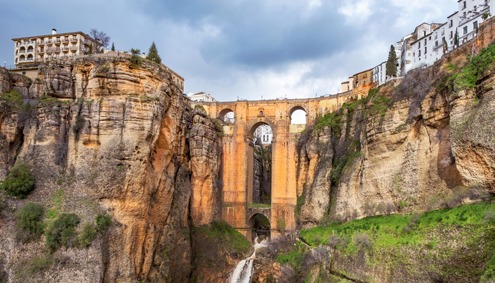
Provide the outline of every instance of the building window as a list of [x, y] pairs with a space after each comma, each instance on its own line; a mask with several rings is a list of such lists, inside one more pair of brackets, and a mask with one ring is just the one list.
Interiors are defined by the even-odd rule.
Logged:
[[421, 47], [421, 42], [418, 41], [418, 49], [422, 48]]
[[453, 38], [453, 31], [450, 31], [450, 38], [449, 36], [450, 39]]
[[467, 26], [464, 26], [463, 29], [463, 33], [465, 36], [468, 32], [468, 30]]
[[463, 4], [463, 8], [461, 9], [466, 9], [466, 1], [464, 1]]
[[475, 21], [473, 23], [473, 30], [475, 30], [475, 32], [478, 28], [478, 23], [479, 22]]
[[453, 20], [451, 19], [449, 24], [449, 28], [451, 28], [453, 25]]
[[427, 46], [425, 46], [425, 56], [427, 53]]
[[418, 53], [418, 57], [421, 57], [421, 50], [419, 50]]

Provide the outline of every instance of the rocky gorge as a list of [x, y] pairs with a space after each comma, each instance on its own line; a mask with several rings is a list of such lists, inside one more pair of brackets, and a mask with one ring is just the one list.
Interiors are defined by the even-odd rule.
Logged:
[[[62, 64], [49, 64], [40, 68], [38, 78], [33, 80], [0, 68], [0, 178], [5, 184], [16, 166], [26, 166], [34, 179], [34, 190], [25, 196], [13, 197], [2, 191], [2, 214], [0, 220], [0, 282], [225, 282], [238, 261], [251, 254], [249, 242], [221, 219], [221, 127], [199, 107], [192, 107], [165, 66], [143, 60], [137, 64], [125, 56], [93, 55]], [[434, 66], [409, 73], [405, 78], [393, 80], [380, 88], [371, 90], [366, 98], [346, 103], [340, 110], [321, 117], [301, 134], [298, 143], [298, 186], [302, 188], [297, 207], [298, 234], [282, 236], [257, 253], [253, 281], [259, 282], [474, 282], [494, 280], [495, 226], [491, 196], [495, 191], [495, 93], [494, 89], [495, 49], [488, 38], [483, 43], [473, 42], [446, 56]], [[39, 204], [38, 218], [22, 213], [30, 203]]]

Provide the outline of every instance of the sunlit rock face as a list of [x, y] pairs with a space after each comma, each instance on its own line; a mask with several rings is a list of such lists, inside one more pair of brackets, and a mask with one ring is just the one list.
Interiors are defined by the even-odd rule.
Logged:
[[[217, 136], [211, 121], [199, 121], [201, 116], [195, 115], [183, 95], [181, 87], [173, 82], [172, 73], [165, 67], [145, 61], [139, 66], [132, 65], [126, 57], [88, 57], [60, 66], [47, 66], [40, 68], [38, 79], [31, 81], [10, 73], [3, 69], [0, 73], [0, 86], [2, 93], [14, 89], [23, 95], [26, 105], [17, 107], [4, 101], [0, 102], [0, 178], [4, 179], [9, 168], [18, 160], [29, 165], [36, 178], [36, 189], [29, 197], [29, 201], [41, 203], [47, 209], [54, 208], [58, 212], [76, 213], [83, 222], [94, 222], [96, 214], [107, 213], [113, 218], [113, 224], [108, 232], [98, 235], [89, 248], [60, 250], [54, 254], [55, 258], [64, 258], [63, 262], [48, 267], [37, 275], [44, 280], [54, 282], [134, 282], [138, 280], [152, 280], [174, 282], [186, 282], [191, 274], [190, 211], [192, 188], [197, 188], [205, 198], [194, 198], [193, 211], [201, 211], [194, 218], [195, 222], [206, 223], [218, 216], [216, 180], [218, 172]], [[6, 229], [2, 228], [1, 259], [10, 278], [36, 255], [46, 253], [42, 241], [15, 246], [15, 223], [12, 219], [3, 223]], [[8, 207], [13, 209], [22, 206], [26, 201], [8, 200]], [[188, 152], [191, 147], [197, 150], [193, 153]]]

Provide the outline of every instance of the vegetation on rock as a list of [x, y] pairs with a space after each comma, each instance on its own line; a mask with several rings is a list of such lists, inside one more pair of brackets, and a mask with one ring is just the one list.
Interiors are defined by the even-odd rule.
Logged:
[[76, 214], [70, 213], [64, 213], [59, 216], [47, 229], [45, 233], [46, 244], [49, 251], [53, 252], [61, 246], [68, 247], [72, 247], [76, 246], [76, 228], [80, 222], [80, 218]]
[[153, 42], [150, 47], [148, 53], [147, 57], [145, 58], [156, 63], [160, 64], [161, 62], [161, 58], [158, 53], [155, 43], [156, 42]]
[[37, 240], [43, 234], [43, 230], [44, 226], [43, 223], [43, 219], [44, 209], [42, 205], [34, 203], [29, 202], [20, 209], [16, 214], [17, 239], [22, 242], [27, 242], [33, 240]]
[[35, 187], [35, 180], [29, 168], [26, 164], [21, 163], [17, 163], [10, 171], [4, 181], [0, 185], [0, 190], [5, 191], [7, 195], [23, 199], [33, 191]]

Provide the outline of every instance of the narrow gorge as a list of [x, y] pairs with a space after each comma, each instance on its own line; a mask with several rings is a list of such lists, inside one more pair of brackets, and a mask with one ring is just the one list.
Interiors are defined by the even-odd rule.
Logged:
[[[0, 282], [227, 282], [238, 262], [254, 254], [250, 242], [224, 220], [224, 198], [222, 141], [226, 126], [218, 119], [212, 119], [202, 105], [192, 105], [166, 66], [143, 60], [137, 64], [125, 56], [109, 56], [102, 54], [75, 59], [69, 64], [48, 64], [40, 67], [38, 79], [32, 80], [0, 67], [0, 178], [3, 182], [0, 225]], [[393, 80], [360, 98], [350, 99], [337, 110], [320, 116], [297, 134], [297, 152], [286, 158], [296, 164], [297, 202], [294, 206], [296, 229], [287, 234], [284, 223], [271, 223], [271, 230], [281, 232], [265, 247], [260, 247], [251, 263], [254, 267], [253, 282], [472, 282], [495, 280], [495, 205], [492, 197], [495, 192], [495, 46], [490, 44], [493, 32], [489, 29], [482, 41], [474, 41], [445, 56], [432, 67], [411, 71], [406, 77]], [[258, 147], [254, 158], [256, 202], [269, 204], [268, 196], [274, 190], [266, 176], [277, 174], [267, 161], [272, 158], [271, 147]], [[14, 172], [27, 169], [34, 179], [34, 191], [15, 195], [7, 187]]]

